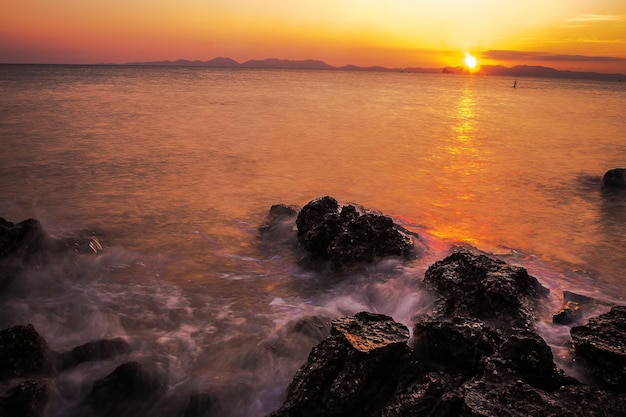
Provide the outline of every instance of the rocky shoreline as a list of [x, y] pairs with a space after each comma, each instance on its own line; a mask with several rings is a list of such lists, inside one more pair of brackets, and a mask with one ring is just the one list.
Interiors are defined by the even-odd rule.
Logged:
[[[582, 324], [582, 309], [592, 299], [566, 292], [562, 309], [554, 314], [554, 323], [571, 326], [571, 348], [575, 359], [588, 377], [583, 384], [556, 367], [552, 351], [535, 327], [537, 312], [549, 291], [526, 270], [462, 248], [430, 266], [420, 284], [436, 299], [431, 313], [414, 317], [412, 331], [389, 316], [367, 312], [332, 320], [329, 333], [313, 350], [287, 389], [284, 404], [268, 417], [354, 416], [391, 417], [410, 416], [467, 417], [514, 416], [626, 416], [626, 306], [612, 306], [611, 310]], [[334, 198], [327, 196], [310, 202], [299, 211], [283, 204], [271, 207], [267, 223], [259, 227], [260, 234], [270, 240], [294, 228], [295, 249], [301, 254], [301, 264], [312, 269], [333, 268], [341, 272], [391, 256], [406, 260], [419, 256], [409, 234], [386, 216], [359, 211], [352, 204], [341, 207]], [[51, 380], [82, 363], [119, 358], [132, 352], [124, 338], [97, 340], [64, 352], [53, 351], [32, 325], [19, 325], [0, 331], [0, 381], [11, 388], [0, 399], [0, 416], [44, 417], [49, 399]], [[158, 368], [130, 360], [89, 385], [84, 415], [111, 416], [148, 416], [166, 392], [166, 381]], [[0, 218], [0, 293], [14, 281], [24, 266], [42, 264], [63, 250], [89, 255], [103, 250], [96, 238], [88, 233], [63, 239], [51, 239], [35, 219], [15, 224]], [[172, 415], [187, 417], [218, 416], [220, 406], [210, 393], [200, 393], [172, 410]]]

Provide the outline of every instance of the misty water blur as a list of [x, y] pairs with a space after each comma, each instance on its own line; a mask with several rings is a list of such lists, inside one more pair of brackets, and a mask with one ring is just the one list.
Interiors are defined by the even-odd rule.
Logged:
[[[167, 415], [193, 393], [213, 393], [220, 399], [224, 416], [261, 416], [279, 407], [284, 389], [313, 346], [323, 337], [324, 329], [300, 320], [310, 317], [331, 318], [364, 310], [388, 314], [410, 326], [413, 315], [428, 310], [431, 298], [419, 285], [427, 267], [447, 254], [452, 244], [469, 245], [525, 268], [552, 290], [539, 326], [564, 365], [569, 362], [562, 329], [550, 324], [550, 312], [560, 306], [562, 290], [571, 290], [603, 300], [622, 302], [626, 292], [626, 197], [604, 191], [600, 179], [607, 169], [626, 165], [625, 127], [626, 84], [520, 78], [514, 90], [508, 78], [365, 72], [85, 66], [0, 66], [0, 138], [0, 215], [13, 222], [36, 217], [53, 237], [84, 230], [97, 235], [105, 250], [93, 255], [66, 254], [40, 269], [26, 269], [2, 298], [1, 328], [31, 322], [59, 352], [98, 338], [123, 336], [132, 344], [132, 359], [153, 363], [167, 377], [168, 395], [151, 415]], [[293, 247], [292, 225], [285, 227], [276, 241], [258, 236], [270, 206], [277, 203], [301, 205], [325, 194], [384, 213], [421, 237], [415, 239], [421, 257], [408, 264], [390, 260], [348, 274], [314, 273], [300, 268]], [[60, 376], [48, 415], [81, 415], [87, 387], [130, 357], [83, 365]]]

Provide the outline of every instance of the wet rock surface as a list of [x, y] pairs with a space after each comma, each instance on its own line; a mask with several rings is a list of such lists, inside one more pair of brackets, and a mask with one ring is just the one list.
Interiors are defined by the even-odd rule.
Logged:
[[406, 343], [409, 337], [409, 330], [403, 325], [396, 322], [390, 317], [384, 315], [362, 312], [353, 316], [338, 318], [331, 322], [333, 332], [341, 334], [352, 347], [359, 352], [367, 354], [381, 349], [390, 348], [397, 345]]
[[613, 308], [608, 312], [597, 317], [590, 319], [588, 323], [582, 326], [573, 327], [570, 332], [577, 359], [583, 362], [595, 378], [598, 384], [609, 390], [622, 393], [626, 393], [626, 306], [619, 306]]
[[619, 189], [626, 188], [626, 168], [616, 168], [608, 170], [604, 175], [603, 178], [603, 183], [605, 187], [610, 188], [614, 188]]
[[514, 326], [525, 327], [531, 326], [532, 316], [532, 305], [537, 297], [548, 295], [549, 290], [541, 285], [535, 277], [530, 276], [524, 268], [511, 266], [501, 261], [463, 250], [452, 254], [444, 260], [434, 263], [425, 273], [424, 282], [432, 288], [437, 295], [438, 314], [444, 316], [467, 316], [498, 324], [503, 328]]
[[330, 261], [335, 267], [342, 268], [349, 267], [363, 263], [369, 263], [390, 256], [405, 258], [412, 256], [414, 252], [411, 240], [399, 232], [391, 218], [381, 215], [367, 213], [361, 215], [352, 204], [340, 207], [336, 199], [326, 196], [310, 202], [301, 209], [296, 219], [298, 243], [314, 258], [323, 261]]
[[311, 351], [306, 365], [299, 370], [289, 388], [286, 401], [281, 409], [271, 416], [310, 416], [356, 415], [377, 409], [389, 399], [393, 392], [395, 383], [399, 377], [400, 363], [407, 359], [409, 331], [405, 326], [384, 315], [363, 312], [350, 317], [345, 317], [333, 320], [331, 334]]
[[[548, 291], [522, 268], [510, 266], [500, 261], [465, 251], [460, 251], [431, 266], [425, 274], [425, 284], [436, 293], [436, 305], [430, 315], [416, 317], [411, 344], [405, 344], [406, 331], [389, 317], [365, 313], [334, 320], [331, 334], [313, 349], [306, 364], [298, 371], [287, 391], [286, 402], [270, 417], [317, 416], [370, 416], [374, 417], [423, 416], [454, 417], [523, 416], [626, 416], [626, 395], [621, 391], [609, 391], [597, 386], [587, 386], [566, 375], [555, 366], [551, 349], [535, 330], [534, 307]], [[623, 346], [626, 337], [618, 332], [616, 337], [621, 341], [613, 340], [594, 328], [591, 332], [610, 345]], [[623, 309], [612, 310], [613, 314], [602, 321], [620, 327], [623, 323]], [[621, 368], [611, 379], [613, 387], [622, 383], [619, 377], [626, 374]], [[384, 338], [378, 334], [380, 323], [384, 323]], [[622, 363], [611, 355], [610, 364]], [[377, 340], [390, 340], [388, 344], [379, 344]], [[615, 329], [611, 327], [607, 332], [615, 335]], [[600, 356], [603, 360], [608, 361], [610, 356]]]

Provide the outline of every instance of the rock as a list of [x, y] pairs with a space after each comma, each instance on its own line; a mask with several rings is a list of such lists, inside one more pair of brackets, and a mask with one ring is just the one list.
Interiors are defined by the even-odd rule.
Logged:
[[613, 307], [609, 312], [592, 319], [585, 325], [574, 327], [570, 330], [573, 346], [577, 360], [583, 363], [599, 385], [604, 388], [615, 392], [626, 393], [626, 306]]
[[0, 291], [4, 290], [22, 270], [28, 267], [38, 267], [51, 261], [58, 254], [71, 252], [82, 254], [90, 254], [97, 253], [103, 250], [102, 246], [98, 239], [92, 234], [85, 232], [68, 237], [54, 239], [48, 236], [40, 222], [34, 219], [28, 219], [15, 224], [0, 217]]
[[520, 329], [511, 334], [502, 345], [498, 347], [498, 354], [506, 360], [506, 364], [514, 373], [516, 378], [520, 377], [530, 386], [546, 391], [552, 391], [558, 388], [562, 385], [574, 383], [574, 381], [567, 378], [560, 372], [557, 369], [553, 361], [552, 351], [545, 341], [534, 331], [524, 329]]
[[123, 338], [116, 338], [94, 341], [90, 342], [75, 348], [70, 351], [62, 353], [57, 357], [57, 369], [61, 371], [67, 370], [75, 367], [84, 362], [110, 359], [118, 355], [130, 353], [131, 349], [129, 344]]
[[494, 353], [496, 346], [502, 343], [502, 335], [498, 332], [485, 326], [482, 321], [470, 318], [457, 318], [450, 320], [443, 320], [424, 317], [417, 320], [413, 332], [413, 349], [415, 357], [431, 371], [438, 371], [442, 370], [451, 373], [459, 373], [466, 376], [475, 374], [483, 357]]
[[118, 414], [131, 415], [139, 410], [149, 408], [157, 397], [159, 393], [165, 391], [165, 383], [161, 374], [154, 369], [134, 361], [120, 365], [110, 374], [104, 378], [94, 382], [91, 393], [96, 412], [100, 415], [114, 416]]
[[566, 303], [570, 301], [573, 302], [580, 304], [578, 305], [594, 304], [598, 303], [597, 301], [590, 297], [582, 295], [569, 291], [563, 291], [563, 298]]
[[552, 323], [557, 324], [567, 325], [572, 324], [578, 321], [582, 318], [582, 314], [579, 303], [574, 301], [566, 301], [563, 307], [553, 315]]
[[266, 350], [274, 356], [291, 358], [296, 357], [306, 357], [310, 351], [310, 347], [319, 343], [329, 335], [331, 330], [331, 321], [328, 317], [321, 316], [307, 316], [295, 319], [278, 328], [276, 332], [265, 341], [260, 344], [256, 353]]
[[274, 232], [278, 228], [284, 225], [285, 222], [294, 219], [297, 215], [297, 210], [293, 207], [282, 204], [272, 205], [269, 211], [265, 224], [264, 224], [259, 227], [259, 231], [263, 234], [268, 234]]
[[409, 335], [408, 329], [387, 316], [370, 313], [358, 313], [357, 315], [333, 320], [331, 335], [312, 350], [306, 363], [297, 373], [288, 390], [287, 399], [281, 408], [271, 416], [339, 416], [366, 415], [368, 411], [377, 409], [386, 402], [393, 392], [399, 375], [400, 363], [407, 359], [407, 350], [406, 341]]
[[189, 401], [185, 409], [183, 417], [208, 417], [214, 415], [214, 411], [216, 411], [217, 405], [216, 407], [217, 402], [214, 396], [205, 393], [201, 393], [190, 396]]
[[343, 221], [338, 213], [339, 207], [338, 202], [332, 197], [326, 196], [319, 199], [311, 201], [301, 209], [296, 219], [297, 233], [298, 240], [304, 249], [315, 255], [323, 257], [327, 255], [327, 248], [342, 229]]
[[294, 332], [296, 332], [310, 338], [320, 341], [329, 335], [331, 328], [331, 320], [324, 316], [308, 316], [297, 320], [294, 324], [292, 328]]
[[8, 396], [0, 398], [0, 416], [7, 417], [40, 417], [44, 415], [44, 409], [48, 401], [49, 395], [48, 387], [45, 380], [35, 380], [33, 381], [25, 381], [13, 388], [8, 392]]
[[36, 374], [40, 374], [48, 370], [50, 366], [49, 357], [50, 353], [48, 345], [31, 324], [26, 325], [19, 325], [0, 331], [0, 379], [6, 379], [18, 377], [24, 377]]
[[0, 291], [9, 285], [21, 270], [24, 264], [31, 262], [38, 262], [42, 261], [44, 251], [49, 245], [49, 239], [38, 220], [30, 219], [15, 224], [0, 217]]
[[[616, 416], [624, 417], [623, 398], [585, 386], [577, 385], [570, 385], [553, 392], [547, 392], [533, 387], [513, 378], [506, 377], [490, 381], [484, 378], [469, 381], [443, 399], [457, 407], [450, 412], [433, 414], [439, 416], [487, 417], [496, 416], [521, 417], [538, 416], [547, 417]], [[501, 372], [506, 373], [506, 369], [500, 369]]]
[[296, 217], [298, 212], [294, 207], [282, 204], [279, 204], [271, 206], [269, 213], [270, 218], [287, 218]]
[[391, 317], [383, 315], [365, 312], [361, 312], [353, 316], [339, 318], [332, 320], [332, 331], [342, 335], [351, 346], [356, 350], [362, 353], [368, 354], [375, 351], [399, 345], [404, 345], [409, 337], [409, 330], [403, 325], [394, 321]]
[[606, 172], [603, 177], [603, 183], [605, 187], [610, 188], [626, 188], [626, 168], [614, 168]]
[[39, 221], [31, 218], [15, 224], [0, 217], [0, 258], [5, 258], [16, 253], [22, 257], [27, 258], [33, 254], [47, 247], [49, 239]]
[[287, 247], [293, 250], [298, 247], [295, 231], [295, 221], [298, 211], [293, 207], [282, 204], [278, 204], [271, 207], [264, 223], [258, 228], [259, 232], [260, 244], [264, 246], [264, 250], [273, 252]]
[[68, 252], [73, 252], [79, 254], [96, 254], [103, 251], [103, 247], [98, 238], [93, 233], [84, 231], [78, 233], [74, 233], [69, 236], [63, 237], [52, 242], [52, 246], [51, 250], [57, 253]]
[[477, 255], [465, 250], [461, 250], [430, 266], [425, 273], [424, 282], [437, 293], [438, 314], [449, 317], [456, 316], [473, 317], [493, 324], [498, 323], [504, 328], [511, 327], [531, 327], [532, 306], [536, 298], [547, 295], [550, 291], [544, 287], [523, 268], [508, 265], [504, 262], [481, 255]]
[[344, 206], [340, 209], [338, 202], [333, 197], [326, 196], [310, 202], [302, 208], [296, 219], [297, 237], [300, 245], [314, 257], [324, 261], [330, 261], [337, 267], [341, 268], [353, 266], [357, 264], [373, 262], [382, 258], [392, 256], [406, 258], [410, 257], [414, 252], [411, 240], [399, 232], [391, 218], [385, 216], [372, 214], [359, 214], [354, 206], [350, 205]]
[[[601, 324], [607, 328], [589, 330], [593, 337], [606, 333], [602, 341], [608, 348], [619, 346], [620, 356], [611, 352], [594, 355], [604, 368], [617, 367], [611, 377], [604, 376], [613, 391], [584, 385], [556, 369], [550, 348], [535, 330], [532, 303], [548, 291], [523, 270], [483, 256], [460, 251], [428, 268], [425, 280], [437, 294], [438, 302], [431, 315], [416, 317], [411, 346], [406, 345], [407, 333], [405, 328], [388, 317], [367, 313], [333, 320], [331, 334], [313, 349], [306, 363], [297, 373], [288, 389], [286, 401], [271, 417], [345, 417], [357, 415], [364, 417], [394, 417], [425, 416], [449, 417], [534, 416], [566, 417], [583, 416], [626, 416], [626, 393], [620, 388], [624, 369], [621, 356], [626, 338], [623, 333], [626, 307], [616, 308], [603, 319], [589, 322], [595, 327]], [[503, 318], [499, 317], [499, 308], [504, 310]]]
[[[616, 395], [596, 388], [584, 386], [556, 369], [550, 348], [534, 329], [533, 304], [548, 291], [524, 270], [484, 256], [461, 251], [431, 266], [426, 272], [424, 281], [436, 292], [437, 305], [430, 316], [416, 318], [411, 347], [405, 345], [408, 335], [405, 328], [388, 317], [366, 313], [333, 320], [331, 334], [313, 349], [306, 364], [298, 372], [289, 388], [286, 402], [271, 417], [304, 416], [348, 416], [357, 415], [374, 417], [428, 415], [433, 416], [519, 416], [536, 415], [555, 416], [604, 415], [624, 416], [623, 402], [626, 398], [622, 389], [624, 370], [620, 357], [597, 355], [596, 360], [605, 363], [604, 367], [617, 367], [616, 374], [606, 378]], [[623, 346], [626, 340], [623, 334], [626, 310], [612, 309], [613, 315], [602, 322], [608, 335], [613, 335], [622, 340], [604, 339], [608, 347]], [[592, 334], [597, 336], [601, 331], [594, 329]], [[575, 340], [575, 327], [571, 333]]]

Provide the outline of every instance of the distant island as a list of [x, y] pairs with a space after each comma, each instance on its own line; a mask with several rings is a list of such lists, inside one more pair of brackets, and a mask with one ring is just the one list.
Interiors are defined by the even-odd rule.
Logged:
[[[206, 61], [181, 59], [173, 61], [130, 62], [124, 65], [167, 66], [196, 67], [281, 69], [335, 70], [397, 72], [418, 73], [469, 74], [468, 70], [463, 67], [425, 68], [420, 67], [390, 68], [379, 66], [362, 67], [351, 65], [347, 65], [338, 67], [330, 65], [322, 61], [310, 59], [306, 60], [292, 60], [272, 58], [260, 60], [250, 60], [240, 63], [230, 58], [219, 57]], [[626, 74], [612, 74], [592, 72], [582, 72], [562, 70], [541, 66], [518, 65], [510, 68], [499, 65], [483, 65], [476, 74], [483, 75], [521, 77], [560, 78], [579, 79], [585, 79], [609, 81], [626, 81]]]

